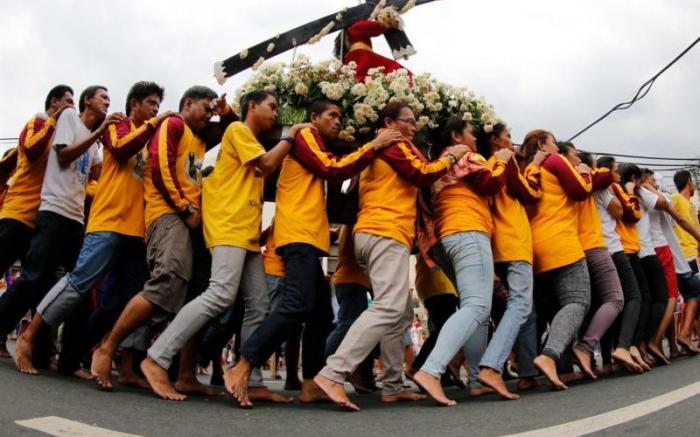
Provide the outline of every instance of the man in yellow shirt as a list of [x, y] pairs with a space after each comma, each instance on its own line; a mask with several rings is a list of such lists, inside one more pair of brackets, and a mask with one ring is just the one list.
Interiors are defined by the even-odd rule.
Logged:
[[[674, 209], [696, 229], [700, 230], [697, 211], [689, 199], [695, 194], [694, 182], [689, 171], [685, 170], [681, 170], [674, 174], [674, 183], [679, 193], [672, 195], [672, 205]], [[698, 268], [697, 259], [699, 246], [697, 241], [693, 237], [678, 224], [674, 224], [674, 230], [678, 238], [683, 254], [694, 273], [698, 274]]]
[[[30, 359], [36, 335], [45, 324], [55, 329], [72, 316], [90, 296], [90, 291], [109, 271], [113, 271], [113, 280], [105, 293], [111, 295], [121, 294], [119, 301], [122, 307], [141, 287], [149, 275], [145, 260], [143, 212], [143, 150], [157, 126], [169, 113], [156, 117], [164, 92], [163, 88], [152, 82], [137, 82], [130, 90], [127, 96], [126, 118], [115, 124], [109, 126], [103, 136], [105, 150], [101, 175], [88, 222], [86, 236], [75, 269], [61, 278], [38, 305], [38, 310], [28, 328], [18, 339], [15, 362], [22, 373], [36, 373]], [[105, 323], [91, 326], [86, 335], [93, 339], [91, 347], [103, 336], [117, 317], [118, 313]]]
[[[242, 122], [234, 122], [225, 131], [214, 170], [204, 181], [202, 195], [202, 213], [205, 241], [212, 254], [211, 276], [207, 290], [184, 306], [172, 322], [151, 347], [141, 367], [154, 392], [165, 399], [182, 400], [186, 397], [177, 392], [170, 383], [167, 372], [173, 358], [202, 327], [233, 304], [240, 285], [246, 307], [241, 336], [244, 342], [267, 314], [269, 305], [259, 241], [260, 237], [263, 205], [263, 179], [275, 171], [289, 151], [293, 143], [290, 137], [284, 137], [267, 153], [258, 139], [261, 133], [272, 129], [277, 119], [277, 100], [272, 93], [265, 91], [254, 91], [241, 98]], [[293, 136], [305, 125], [294, 125], [289, 132]]]

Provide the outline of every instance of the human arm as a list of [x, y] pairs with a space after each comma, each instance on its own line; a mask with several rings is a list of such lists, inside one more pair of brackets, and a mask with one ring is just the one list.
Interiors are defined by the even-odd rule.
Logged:
[[556, 176], [562, 188], [567, 195], [574, 200], [579, 201], [585, 200], [591, 191], [592, 187], [590, 174], [586, 173], [579, 173], [563, 156], [556, 154], [552, 154], [544, 160], [542, 167]]
[[[77, 139], [74, 137], [73, 142], [70, 143], [62, 141], [62, 137], [59, 137], [54, 140], [54, 149], [56, 150], [58, 162], [61, 167], [66, 167], [78, 158], [93, 145], [96, 141], [102, 137], [107, 127], [112, 124], [118, 123], [126, 117], [121, 113], [114, 113], [107, 116], [100, 126], [86, 137]], [[63, 117], [71, 115], [71, 124], [82, 122], [75, 112], [67, 113], [64, 111]]]

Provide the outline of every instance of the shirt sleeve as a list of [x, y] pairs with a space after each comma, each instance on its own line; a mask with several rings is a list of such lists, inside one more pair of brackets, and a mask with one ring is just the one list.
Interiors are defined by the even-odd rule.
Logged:
[[46, 120], [35, 116], [26, 124], [19, 138], [19, 145], [22, 149], [29, 160], [34, 161], [40, 158], [48, 146], [56, 126], [56, 121], [53, 117]]
[[376, 21], [372, 20], [361, 20], [352, 24], [348, 30], [349, 36], [352, 42], [359, 39], [369, 39], [384, 34], [388, 29]]
[[524, 174], [520, 172], [519, 168], [515, 161], [511, 160], [506, 167], [506, 185], [510, 193], [523, 204], [529, 204], [537, 201], [542, 197], [541, 180], [541, 174], [538, 166], [528, 165], [525, 170]]
[[265, 150], [255, 137], [251, 130], [242, 124], [231, 125], [224, 135], [222, 142], [222, 147], [227, 148], [231, 148], [234, 154], [238, 156], [242, 164], [247, 164], [252, 161], [265, 154]]
[[67, 146], [73, 144], [77, 138], [77, 123], [81, 123], [78, 114], [74, 108], [66, 108], [61, 114], [56, 124], [56, 129], [53, 141], [53, 146], [54, 148], [60, 145]]
[[643, 187], [641, 187], [639, 191], [639, 195], [641, 199], [641, 202], [645, 209], [651, 211], [656, 209], [656, 205], [658, 201], [659, 197], [658, 195]]
[[402, 178], [417, 187], [428, 187], [446, 173], [452, 162], [446, 157], [442, 157], [432, 162], [428, 162], [416, 154], [408, 144], [401, 142], [385, 148], [380, 153], [380, 157], [386, 161]]
[[596, 201], [600, 207], [607, 210], [608, 207], [612, 201], [614, 197], [610, 191], [606, 189], [607, 190], [601, 190], [594, 193], [595, 197], [596, 197]]
[[600, 167], [593, 170], [591, 174], [592, 182], [592, 191], [596, 191], [606, 189], [613, 183], [613, 173], [609, 169], [604, 167]]
[[109, 125], [103, 136], [102, 140], [104, 145], [115, 158], [118, 162], [126, 162], [133, 156], [143, 149], [148, 143], [156, 128], [157, 119], [154, 117], [147, 121], [137, 128], [135, 128], [131, 120], [127, 118], [118, 123]]
[[506, 180], [506, 168], [507, 164], [505, 161], [494, 159], [487, 161], [479, 154], [468, 154], [468, 159], [475, 163], [484, 167], [486, 171], [479, 171], [468, 174], [465, 179], [474, 189], [477, 193], [486, 196], [495, 194], [502, 188]]
[[639, 200], [636, 195], [626, 193], [620, 184], [614, 183], [612, 186], [614, 194], [621, 202], [623, 210], [622, 221], [629, 223], [635, 223], [639, 221], [641, 217], [641, 208]]
[[557, 177], [559, 183], [566, 194], [573, 199], [577, 201], [581, 201], [586, 199], [591, 191], [592, 187], [590, 175], [586, 174], [580, 174], [576, 171], [568, 160], [557, 154], [552, 154], [546, 158], [542, 166]]
[[370, 164], [375, 156], [373, 144], [366, 144], [355, 151], [338, 158], [325, 148], [323, 141], [317, 133], [305, 127], [296, 136], [294, 145], [291, 154], [302, 166], [315, 175], [324, 179], [340, 181], [350, 178], [361, 171]]
[[94, 167], [102, 164], [103, 160], [103, 151], [102, 146], [101, 148], [97, 142], [90, 147], [94, 149], [92, 153], [92, 157], [91, 167]]
[[163, 121], [156, 131], [149, 145], [149, 165], [151, 166], [153, 182], [169, 205], [178, 211], [184, 211], [190, 202], [185, 196], [178, 178], [176, 168], [178, 144], [184, 133], [184, 122], [179, 117], [173, 116]]

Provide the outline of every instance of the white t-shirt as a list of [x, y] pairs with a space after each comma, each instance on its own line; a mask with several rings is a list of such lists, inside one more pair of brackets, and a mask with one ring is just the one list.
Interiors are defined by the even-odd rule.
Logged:
[[[659, 217], [660, 227], [672, 252], [674, 262], [674, 266], [677, 274], [685, 274], [692, 272], [684, 256], [674, 230], [675, 221], [667, 212], [660, 212]], [[668, 194], [664, 193], [663, 194], [670, 203], [671, 199]]]
[[650, 213], [655, 210], [655, 207], [659, 196], [643, 187], [639, 188], [639, 195], [643, 211], [640, 220], [636, 223], [641, 247], [639, 256], [641, 258], [652, 255], [655, 255], [655, 252], [651, 232], [651, 220]]
[[623, 251], [623, 248], [620, 237], [616, 231], [616, 219], [606, 210], [613, 198], [613, 195], [607, 189], [595, 191], [594, 195], [596, 204], [601, 221], [603, 236], [609, 252], [612, 254]]
[[40, 211], [51, 211], [73, 220], [84, 223], [85, 188], [91, 168], [101, 163], [102, 159], [99, 147], [97, 142], [91, 145], [87, 151], [64, 169], [59, 165], [55, 145], [64, 145], [68, 146], [90, 135], [90, 130], [85, 126], [74, 108], [67, 108], [61, 114], [57, 122], [51, 150], [48, 157], [41, 194]]

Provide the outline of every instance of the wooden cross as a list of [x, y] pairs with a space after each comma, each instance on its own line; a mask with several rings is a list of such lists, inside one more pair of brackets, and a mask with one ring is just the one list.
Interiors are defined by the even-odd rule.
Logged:
[[[215, 64], [215, 76], [219, 84], [223, 84], [227, 78], [252, 67], [257, 63], [305, 44], [312, 38], [345, 29], [357, 21], [368, 19], [379, 2], [378, 0], [368, 0], [364, 3], [338, 12], [313, 21], [273, 37]], [[406, 58], [415, 52], [405, 33], [398, 29], [392, 29], [386, 32], [385, 36], [394, 56]], [[401, 10], [411, 0], [387, 0], [386, 5]], [[435, 0], [416, 0], [414, 5], [421, 5]]]

